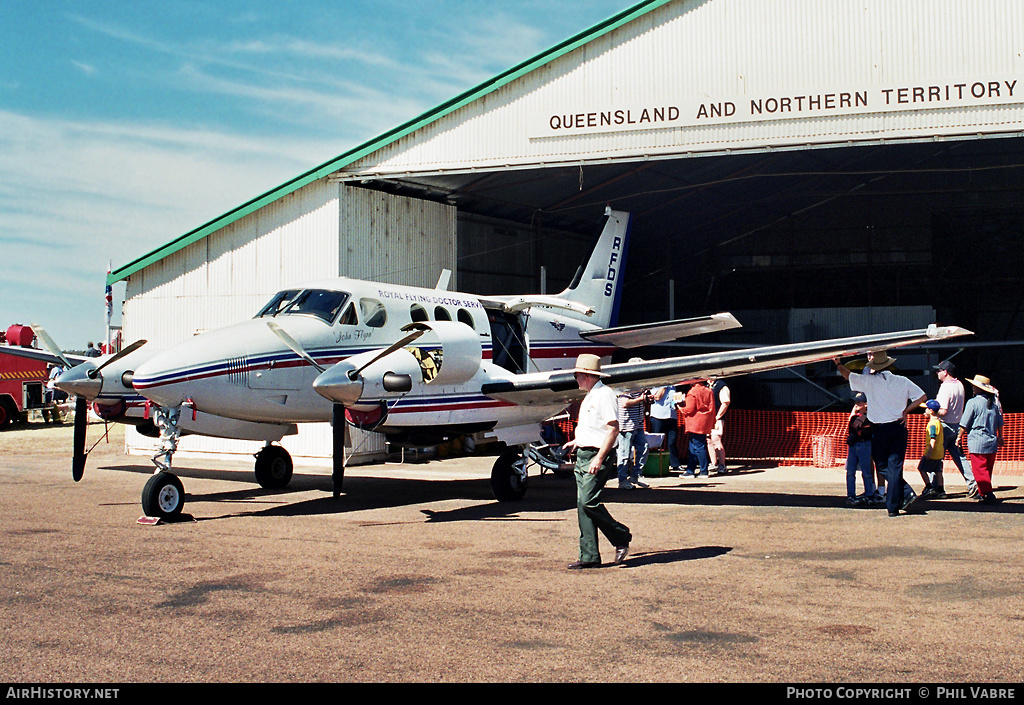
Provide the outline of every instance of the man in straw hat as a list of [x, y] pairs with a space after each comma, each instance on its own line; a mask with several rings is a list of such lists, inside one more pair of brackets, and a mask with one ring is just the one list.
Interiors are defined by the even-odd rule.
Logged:
[[600, 380], [608, 375], [601, 371], [600, 357], [590, 354], [580, 354], [573, 370], [577, 384], [587, 393], [582, 402], [574, 439], [564, 446], [576, 450], [575, 476], [577, 485], [577, 503], [580, 538], [579, 559], [567, 567], [572, 570], [594, 568], [601, 566], [597, 530], [601, 530], [615, 548], [614, 564], [620, 564], [626, 557], [632, 537], [629, 528], [615, 520], [600, 501], [600, 494], [607, 480], [617, 471], [615, 447], [619, 431], [617, 394]]
[[910, 380], [887, 370], [895, 361], [884, 350], [868, 352], [868, 361], [861, 373], [852, 372], [836, 358], [835, 362], [840, 373], [850, 384], [852, 391], [865, 393], [868, 403], [868, 418], [873, 425], [872, 442], [872, 457], [886, 478], [886, 506], [890, 517], [898, 517], [900, 508], [906, 511], [918, 496], [902, 477], [908, 437], [906, 421], [911, 411], [920, 406], [928, 397], [923, 390]]
[[991, 481], [994, 462], [998, 449], [1003, 443], [1002, 429], [1004, 424], [1001, 407], [998, 400], [998, 391], [991, 384], [990, 379], [980, 374], [967, 381], [975, 388], [975, 395], [966, 403], [958, 434], [958, 441], [966, 433], [971, 465], [977, 484], [978, 498], [981, 503], [992, 504], [999, 501], [994, 494]]

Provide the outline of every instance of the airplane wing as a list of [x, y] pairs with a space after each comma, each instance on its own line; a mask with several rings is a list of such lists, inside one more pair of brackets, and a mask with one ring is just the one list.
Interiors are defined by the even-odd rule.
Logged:
[[[618, 389], [633, 390], [716, 377], [736, 376], [865, 353], [872, 350], [888, 349], [938, 341], [974, 333], [955, 326], [941, 327], [933, 325], [926, 329], [726, 351], [632, 363], [623, 363], [604, 366], [601, 370], [609, 375], [603, 382]], [[561, 401], [569, 403], [583, 397], [570, 370], [520, 375], [510, 379], [483, 384], [482, 392], [490, 397], [519, 405], [531, 405]]]
[[620, 327], [581, 332], [580, 336], [592, 342], [609, 344], [622, 348], [633, 348], [673, 341], [681, 338], [741, 327], [739, 321], [730, 313], [720, 313], [711, 315], [665, 322]]
[[[63, 361], [59, 357], [52, 353], [40, 349], [6, 345], [0, 345], [0, 354], [5, 354], [42, 361], [59, 365], [64, 365]], [[85, 356], [65, 354], [64, 357], [70, 362], [76, 365], [88, 360], [94, 360], [97, 358], [90, 358]]]

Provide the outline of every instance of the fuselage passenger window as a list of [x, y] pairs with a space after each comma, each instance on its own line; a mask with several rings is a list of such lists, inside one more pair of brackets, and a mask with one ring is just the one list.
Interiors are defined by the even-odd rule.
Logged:
[[383, 327], [387, 321], [387, 312], [383, 303], [375, 299], [364, 298], [360, 300], [360, 315], [365, 325], [371, 327]]
[[410, 308], [410, 315], [412, 322], [420, 322], [429, 320], [427, 312], [423, 307], [418, 304], [413, 304]]

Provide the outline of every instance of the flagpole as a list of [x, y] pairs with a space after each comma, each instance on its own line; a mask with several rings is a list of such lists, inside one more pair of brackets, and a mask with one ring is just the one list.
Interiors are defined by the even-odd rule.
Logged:
[[112, 262], [108, 261], [107, 275], [105, 279], [105, 291], [106, 331], [106, 350], [108, 354], [112, 353], [111, 345], [112, 341], [111, 334], [112, 304], [112, 288], [109, 282], [109, 278], [111, 271]]

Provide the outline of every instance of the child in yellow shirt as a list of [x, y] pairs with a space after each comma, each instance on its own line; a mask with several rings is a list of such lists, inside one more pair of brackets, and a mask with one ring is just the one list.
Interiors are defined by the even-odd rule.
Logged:
[[926, 437], [926, 449], [919, 463], [918, 468], [925, 485], [921, 498], [941, 499], [946, 497], [942, 472], [943, 467], [944, 447], [944, 434], [941, 422], [937, 414], [941, 404], [933, 398], [924, 403], [927, 424], [925, 429]]

